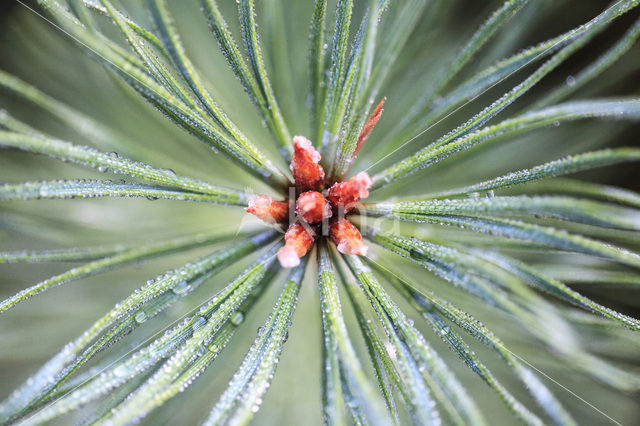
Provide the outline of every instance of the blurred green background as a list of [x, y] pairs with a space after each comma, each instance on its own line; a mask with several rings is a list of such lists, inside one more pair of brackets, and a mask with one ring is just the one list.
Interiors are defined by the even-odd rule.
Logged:
[[[70, 39], [22, 5], [7, 0], [0, 7], [0, 69], [13, 73], [50, 95], [82, 111], [123, 135], [127, 145], [95, 146], [197, 178], [258, 193], [270, 191], [260, 182], [252, 179], [167, 120], [85, 54]], [[0, 250], [40, 249], [155, 240], [205, 230], [232, 231], [259, 227], [237, 208], [159, 200], [119, 199], [8, 202], [0, 205]], [[205, 248], [138, 264], [65, 285], [38, 296], [0, 316], [0, 396], [1, 400], [67, 342], [86, 329], [96, 318], [150, 278], [212, 250]], [[596, 147], [640, 144], [640, 126], [617, 122], [585, 121], [542, 130], [467, 156], [468, 162], [453, 168], [444, 165], [419, 173], [401, 188], [404, 195], [455, 186]], [[429, 82], [444, 69], [456, 50], [500, 2], [455, 0], [433, 26], [420, 26], [395, 65], [397, 69], [381, 93], [388, 97], [384, 116], [353, 171], [370, 165], [390, 130]], [[321, 424], [320, 379], [321, 328], [314, 265], [308, 271], [279, 369], [255, 424]], [[424, 271], [393, 257], [414, 282], [469, 310], [499, 335], [514, 351], [553, 378], [623, 424], [635, 424], [640, 418], [639, 395], [621, 394], [580, 375], [552, 355], [503, 315]], [[258, 19], [269, 72], [286, 119], [294, 134], [309, 134], [306, 106], [308, 33], [312, 1], [265, 0], [259, 4]], [[252, 105], [229, 70], [194, 0], [171, 6], [188, 52], [201, 71], [216, 99], [249, 137], [275, 160], [277, 152]], [[251, 313], [224, 353], [191, 388], [159, 409], [146, 420], [151, 424], [192, 424], [203, 420], [241, 361], [279, 293], [280, 276]], [[579, 25], [601, 11], [609, 2], [596, 0], [530, 1], [478, 56], [457, 82], [507, 55]], [[0, 149], [0, 182], [63, 178], [113, 178], [90, 170], [25, 153]], [[141, 327], [112, 350], [125, 354], [141, 341], [167, 327], [221, 287], [248, 263], [246, 259], [221, 273], [165, 313]], [[555, 87], [613, 43], [640, 15], [636, 11], [624, 17], [503, 114], [514, 114], [548, 88]], [[514, 419], [486, 385], [454, 356], [421, 320], [412, 315], [430, 341], [484, 408], [491, 425], [513, 424]], [[636, 46], [612, 68], [573, 98], [640, 94], [640, 46]], [[0, 90], [0, 107], [26, 122], [57, 137], [84, 145], [93, 145], [30, 104]], [[376, 170], [426, 144], [465, 119], [529, 74], [526, 69], [484, 95], [372, 170]], [[0, 265], [0, 298], [5, 298], [30, 285], [75, 265], [67, 264]], [[583, 174], [583, 178], [640, 190], [638, 166], [633, 164]], [[492, 354], [470, 340], [470, 344], [502, 382], [535, 411], [535, 403]], [[553, 383], [548, 386], [563, 400], [580, 424], [605, 424], [607, 419]], [[640, 316], [638, 293], [588, 292], [589, 296], [630, 315]], [[142, 10], [143, 1], [121, 2], [134, 19], [150, 28], [150, 19]], [[640, 348], [624, 343], [625, 331], [620, 331], [617, 347], [601, 348], [614, 356], [640, 352]], [[235, 1], [221, 1], [221, 8], [237, 35]], [[284, 12], [286, 27], [270, 28], [270, 14]], [[341, 296], [351, 329], [357, 335], [345, 294]], [[379, 198], [398, 194], [398, 186], [375, 195]], [[86, 412], [59, 422], [78, 422]], [[105, 19], [104, 30], [116, 34]]]

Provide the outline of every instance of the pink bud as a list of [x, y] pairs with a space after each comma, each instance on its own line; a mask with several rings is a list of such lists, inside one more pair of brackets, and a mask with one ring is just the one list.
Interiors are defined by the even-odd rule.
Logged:
[[289, 208], [288, 203], [281, 201], [275, 201], [269, 196], [263, 195], [259, 195], [249, 201], [248, 206], [245, 210], [250, 213], [253, 214], [262, 220], [268, 223], [276, 223], [285, 222], [288, 217], [288, 212]]
[[285, 246], [280, 248], [277, 253], [277, 257], [280, 263], [283, 268], [290, 268], [299, 265], [299, 259], [305, 255], [312, 246], [316, 237], [317, 233], [307, 225], [300, 222], [296, 222], [291, 224], [285, 234]]
[[319, 162], [321, 158], [320, 154], [313, 146], [309, 140], [302, 136], [296, 136], [293, 138], [294, 148], [294, 152], [291, 161], [291, 168], [298, 191], [315, 190], [321, 189], [324, 182], [325, 174], [323, 169]]
[[344, 254], [353, 254], [363, 256], [367, 256], [368, 248], [363, 242], [361, 234], [355, 226], [345, 218], [338, 218], [331, 223], [330, 230], [330, 236], [333, 242], [337, 245], [338, 251]]
[[378, 122], [381, 117], [383, 110], [383, 105], [387, 98], [385, 96], [380, 102], [374, 110], [361, 130], [353, 156], [357, 156], [364, 143]]
[[363, 171], [352, 178], [339, 183], [334, 184], [329, 190], [329, 201], [336, 207], [342, 208], [345, 213], [353, 209], [361, 199], [368, 197], [369, 193], [368, 189], [371, 186], [372, 182], [368, 174]]
[[332, 215], [331, 207], [329, 203], [322, 194], [316, 191], [308, 191], [301, 194], [296, 201], [296, 214], [310, 224], [314, 224], [322, 222], [323, 219], [331, 217]]

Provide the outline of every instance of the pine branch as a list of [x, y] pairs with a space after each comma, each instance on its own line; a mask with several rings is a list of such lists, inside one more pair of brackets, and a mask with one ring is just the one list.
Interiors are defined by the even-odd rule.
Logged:
[[32, 182], [0, 185], [0, 201], [56, 199], [91, 198], [100, 197], [141, 197], [151, 200], [164, 199], [216, 203], [230, 205], [246, 206], [248, 196], [243, 193], [219, 187], [217, 194], [205, 194], [188, 191], [174, 190], [157, 186], [143, 185], [132, 183], [116, 183], [111, 181], [89, 180], [84, 179], [80, 180], [67, 180]]
[[[371, 189], [377, 189], [383, 185], [403, 178], [421, 169], [443, 160], [459, 152], [481, 144], [485, 144], [502, 139], [508, 136], [514, 136], [557, 122], [593, 117], [618, 119], [623, 118], [636, 119], [640, 118], [640, 101], [636, 100], [604, 101], [591, 101], [573, 102], [550, 107], [537, 111], [525, 113], [519, 116], [451, 140], [448, 135], [442, 138], [407, 158], [389, 167], [372, 177], [373, 184]], [[630, 157], [635, 157], [635, 153], [630, 152]]]

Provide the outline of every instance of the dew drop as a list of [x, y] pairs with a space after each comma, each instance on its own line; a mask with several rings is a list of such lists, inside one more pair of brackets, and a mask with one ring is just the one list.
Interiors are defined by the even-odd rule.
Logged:
[[148, 318], [148, 315], [143, 311], [139, 311], [134, 317], [135, 321], [140, 324], [144, 323]]
[[171, 289], [174, 294], [179, 295], [183, 295], [187, 293], [190, 289], [190, 285], [187, 281], [183, 281], [175, 286]]
[[196, 331], [203, 327], [206, 323], [207, 322], [205, 318], [202, 316], [200, 316], [195, 319], [193, 324], [192, 327], [194, 331]]
[[233, 325], [238, 326], [241, 324], [244, 319], [244, 315], [240, 311], [236, 311], [231, 317], [230, 320]]
[[126, 366], [125, 365], [121, 365], [117, 367], [116, 367], [114, 371], [114, 375], [118, 377], [123, 377], [127, 375], [128, 374], [128, 370]]

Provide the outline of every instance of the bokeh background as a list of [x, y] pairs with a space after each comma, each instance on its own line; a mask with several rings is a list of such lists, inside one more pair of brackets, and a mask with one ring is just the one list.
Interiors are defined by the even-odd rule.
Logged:
[[[115, 151], [179, 173], [257, 193], [270, 192], [262, 183], [247, 176], [194, 138], [180, 130], [114, 78], [65, 35], [21, 4], [8, 0], [0, 4], [0, 67], [109, 126], [127, 143], [100, 144], [97, 149]], [[0, 205], [0, 251], [54, 248], [156, 240], [206, 230], [232, 231], [259, 227], [237, 208], [159, 200], [121, 199], [8, 202]], [[85, 330], [97, 318], [148, 279], [212, 250], [208, 247], [140, 263], [56, 288], [0, 315], [0, 399], [4, 398], [66, 343]], [[403, 194], [414, 194], [459, 185], [581, 151], [607, 146], [640, 145], [640, 125], [618, 122], [584, 121], [541, 130], [489, 149], [475, 152], [457, 167], [439, 166], [416, 175], [401, 188]], [[401, 56], [383, 92], [388, 98], [383, 118], [353, 170], [363, 169], [373, 162], [390, 131], [427, 85], [444, 69], [458, 48], [501, 1], [451, 0], [446, 12], [436, 21], [418, 27]], [[320, 424], [321, 325], [314, 266], [308, 270], [279, 369], [255, 424]], [[557, 359], [507, 317], [399, 258], [392, 258], [414, 282], [469, 310], [499, 335], [513, 351], [621, 423], [634, 425], [640, 418], [640, 395], [620, 393], [581, 375]], [[259, 3], [258, 18], [269, 73], [286, 119], [294, 134], [309, 134], [306, 107], [308, 32], [312, 1], [265, 0]], [[195, 0], [188, 0], [171, 6], [187, 49], [219, 103], [259, 147], [277, 159], [277, 152], [254, 109], [224, 61]], [[508, 23], [456, 81], [460, 81], [507, 55], [568, 30], [595, 16], [610, 2], [597, 0], [533, 0]], [[147, 418], [148, 424], [193, 424], [203, 420], [241, 361], [279, 293], [283, 277], [276, 279], [224, 352], [188, 391], [178, 396]], [[0, 149], [0, 183], [61, 178], [112, 178], [98, 172], [25, 153]], [[247, 259], [222, 272], [165, 313], [142, 326], [112, 350], [124, 354], [174, 322], [218, 290], [247, 264]], [[617, 40], [640, 15], [637, 10], [625, 16], [503, 114], [513, 114], [582, 67]], [[640, 95], [640, 45], [636, 45], [617, 64], [573, 98]], [[485, 409], [491, 424], [508, 425], [515, 421], [495, 395], [413, 314], [426, 336]], [[375, 167], [373, 171], [424, 146], [478, 110], [528, 75], [532, 68], [516, 74]], [[24, 121], [59, 138], [86, 145], [94, 145], [28, 103], [0, 89], [0, 107]], [[21, 289], [76, 265], [68, 264], [0, 265], [0, 298], [8, 297]], [[640, 316], [640, 294], [620, 289], [590, 290], [585, 286], [579, 290], [605, 304], [636, 317]], [[584, 179], [640, 190], [637, 163], [582, 174]], [[582, 424], [606, 424], [606, 418], [553, 383], [546, 382]], [[469, 341], [495, 375], [531, 408], [536, 405], [491, 352]], [[611, 339], [589, 342], [614, 358], [640, 357], [640, 347], [621, 330]], [[142, 11], [143, 0], [121, 2], [134, 19], [150, 28], [150, 18]], [[235, 1], [220, 1], [221, 7], [237, 35]], [[271, 28], [268, 22], [279, 12], [285, 15], [285, 27]], [[60, 424], [78, 423], [92, 406], [76, 416], [60, 420]], [[342, 303], [351, 327], [355, 324], [344, 294]], [[397, 194], [398, 187], [375, 194], [379, 198]], [[103, 28], [120, 40], [105, 19]], [[412, 233], [429, 235], [431, 228], [425, 227]], [[628, 363], [628, 369], [639, 370], [640, 364]], [[25, 4], [42, 13], [33, 1]], [[366, 353], [357, 337], [363, 359]], [[98, 364], [106, 353], [93, 360]], [[363, 2], [358, 2], [357, 17]]]

